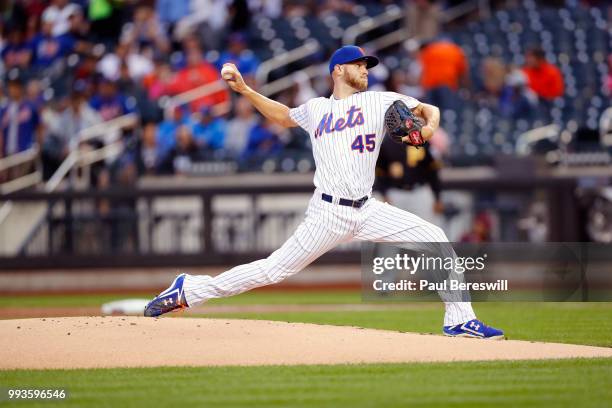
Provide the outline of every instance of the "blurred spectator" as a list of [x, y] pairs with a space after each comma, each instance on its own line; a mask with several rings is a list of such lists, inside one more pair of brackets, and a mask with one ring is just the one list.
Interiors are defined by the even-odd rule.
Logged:
[[[138, 174], [136, 164], [132, 155], [128, 154], [124, 154], [111, 165], [111, 178], [112, 182], [121, 186], [133, 187], [137, 180]], [[130, 203], [130, 206], [133, 210], [135, 206], [135, 202], [131, 199], [127, 199], [123, 205]], [[133, 221], [134, 217], [133, 216], [129, 219], [122, 220], [125, 222]], [[130, 215], [135, 214], [132, 210]], [[121, 220], [118, 226], [121, 227]]]
[[176, 25], [173, 33], [176, 40], [182, 40], [184, 37], [196, 32], [201, 39], [206, 49], [219, 49], [227, 26], [228, 12], [228, 0], [191, 0], [191, 13], [179, 21]]
[[444, 128], [440, 126], [435, 130], [433, 135], [429, 142], [429, 145], [433, 154], [437, 159], [441, 161], [449, 155], [449, 153], [451, 142], [451, 137]]
[[[14, 11], [21, 6], [25, 12], [27, 19], [24, 26], [21, 21], [17, 24], [25, 30], [25, 39], [30, 40], [37, 34], [42, 14], [47, 7], [49, 2], [48, 0], [28, 0], [26, 1], [20, 1], [14, 2]], [[6, 15], [7, 21], [15, 22], [21, 18], [15, 19], [14, 15], [9, 18]]]
[[279, 131], [278, 126], [269, 120], [264, 118], [262, 122], [256, 124], [249, 132], [247, 145], [241, 156], [241, 161], [249, 161], [258, 159], [271, 157], [281, 152], [283, 147], [278, 135]]
[[160, 165], [160, 172], [164, 174], [186, 174], [190, 172], [193, 162], [200, 160], [200, 155], [199, 150], [194, 140], [190, 127], [186, 125], [182, 125], [177, 129], [176, 136], [176, 141], [175, 145], [168, 153]]
[[286, 90], [278, 95], [276, 100], [288, 106], [298, 106], [304, 103], [308, 100], [318, 96], [313, 88], [312, 81], [306, 73], [299, 71], [292, 75], [292, 77], [294, 84]]
[[502, 60], [496, 57], [487, 57], [482, 60], [480, 67], [480, 74], [478, 79], [480, 84], [480, 91], [477, 95], [477, 100], [481, 106], [486, 106], [505, 117], [511, 119], [529, 119], [533, 108], [537, 105], [537, 97], [534, 99], [528, 99], [529, 95], [535, 96], [530, 90], [526, 88], [526, 77], [522, 71], [515, 70], [511, 73], [507, 73], [508, 69]]
[[251, 103], [245, 97], [239, 97], [234, 105], [235, 115], [228, 123], [226, 136], [225, 147], [229, 154], [237, 158], [245, 151], [248, 143], [251, 130], [258, 122], [258, 118]]
[[85, 53], [90, 52], [92, 45], [92, 40], [89, 32], [90, 28], [90, 23], [85, 19], [82, 8], [75, 8], [69, 18], [70, 27], [68, 32], [63, 35], [69, 38], [74, 42], [74, 51], [81, 53]]
[[220, 70], [225, 63], [231, 63], [235, 64], [247, 82], [253, 84], [256, 71], [260, 63], [259, 59], [255, 55], [251, 50], [246, 48], [246, 38], [244, 34], [240, 33], [234, 33], [229, 37], [227, 49], [222, 52], [216, 64], [218, 70]]
[[156, 13], [150, 6], [143, 4], [136, 8], [133, 17], [133, 21], [126, 24], [123, 28], [120, 42], [125, 43], [134, 44], [138, 49], [151, 48], [159, 52], [165, 53], [170, 50], [168, 38], [161, 26]]
[[[93, 95], [89, 102], [90, 106], [97, 111], [103, 121], [108, 121], [130, 113], [134, 113], [134, 106], [123, 94], [118, 91], [116, 82], [105, 78], [101, 78], [98, 87], [98, 92]], [[106, 183], [110, 183], [111, 177], [108, 168], [104, 168], [104, 163], [98, 163], [92, 166], [91, 177], [91, 184], [103, 188], [107, 187]], [[125, 130], [123, 131], [111, 131], [104, 134], [101, 138], [91, 141], [90, 144], [96, 148], [100, 148], [116, 141], [126, 134]], [[107, 158], [106, 165], [110, 164], [111, 160]]]
[[0, 54], [1, 55], [5, 70], [8, 71], [13, 68], [28, 69], [32, 56], [31, 47], [25, 42], [23, 31], [16, 26], [9, 23], [4, 28], [5, 32], [6, 42]]
[[527, 85], [527, 78], [523, 71], [515, 69], [506, 76], [505, 85], [501, 93], [499, 100], [500, 113], [506, 118], [515, 119], [525, 119], [530, 120], [534, 119], [535, 109], [538, 104], [537, 96]]
[[175, 107], [171, 112], [171, 117], [166, 119], [159, 124], [157, 136], [157, 141], [162, 154], [166, 154], [174, 146], [177, 132], [180, 126], [187, 125], [191, 125], [188, 113], [187, 115], [182, 107]]
[[487, 57], [482, 60], [480, 68], [480, 72], [483, 90], [489, 95], [493, 96], [497, 99], [501, 93], [505, 83], [507, 69], [504, 63], [500, 58], [494, 57]]
[[251, 2], [250, 6], [252, 10], [258, 14], [261, 14], [269, 18], [275, 19], [280, 17], [282, 13], [283, 9], [283, 0], [264, 0], [266, 1]]
[[136, 158], [135, 159], [139, 175], [151, 175], [156, 173], [161, 162], [162, 157], [162, 153], [159, 147], [157, 136], [157, 125], [153, 122], [145, 122], [142, 127], [142, 134], [135, 152]]
[[612, 55], [611, 53], [608, 57], [607, 61], [608, 65], [607, 85], [608, 94], [612, 96]]
[[223, 148], [225, 140], [226, 127], [227, 125], [225, 119], [213, 116], [212, 109], [208, 107], [203, 107], [199, 113], [199, 119], [193, 126], [193, 133], [196, 143], [200, 149], [205, 149], [218, 150]]
[[407, 33], [407, 38], [414, 38], [421, 41], [428, 41], [434, 38], [439, 34], [441, 24], [443, 17], [443, 13], [442, 8], [438, 1], [434, 0], [405, 0], [406, 14], [404, 21], [404, 26]]
[[43, 163], [43, 174], [45, 179], [48, 179], [70, 152], [78, 148], [79, 142], [79, 132], [101, 122], [101, 116], [93, 109], [88, 104], [85, 95], [85, 83], [81, 81], [77, 81], [74, 85], [69, 98], [67, 106], [59, 114], [57, 120], [53, 121], [48, 130], [48, 134], [45, 140], [42, 151]]
[[133, 79], [138, 81], [153, 70], [153, 62], [143, 55], [135, 51], [132, 47], [132, 43], [122, 42], [117, 45], [114, 53], [107, 54], [102, 58], [98, 64], [98, 71], [103, 74], [107, 79], [116, 80], [120, 77], [120, 71], [122, 63], [126, 63], [128, 67], [129, 73]]
[[92, 52], [88, 52], [81, 56], [80, 61], [76, 67], [74, 71], [74, 78], [75, 80], [91, 81], [96, 74], [97, 70], [98, 59]]
[[404, 85], [405, 79], [405, 74], [403, 70], [393, 70], [385, 82], [385, 87], [387, 91], [392, 92], [400, 92]]
[[149, 98], [155, 100], [167, 93], [167, 87], [173, 79], [173, 74], [169, 63], [165, 57], [161, 55], [157, 55], [154, 60], [154, 67], [151, 73], [144, 76], [142, 82], [145, 89], [147, 90]]
[[314, 6], [312, 1], [305, 2], [295, 1], [287, 1], [283, 8], [283, 17], [288, 19], [296, 17], [303, 17], [314, 14], [320, 16], [331, 14], [335, 14], [335, 7], [331, 6], [331, 8], [327, 2], [322, 2], [322, 7], [317, 9], [316, 4]]
[[52, 30], [51, 34], [54, 36], [60, 36], [67, 33], [70, 29], [70, 17], [75, 13], [80, 13], [80, 6], [69, 2], [69, 0], [52, 0], [50, 6], [45, 9], [42, 16], [43, 21], [52, 24]]
[[486, 212], [482, 210], [476, 217], [473, 221], [472, 225], [472, 229], [461, 237], [461, 242], [477, 243], [484, 242], [491, 242], [491, 237], [492, 221], [490, 215]]
[[547, 62], [543, 50], [539, 48], [533, 48], [527, 51], [525, 58], [525, 64], [523, 70], [527, 76], [529, 87], [541, 98], [545, 100], [552, 100], [563, 95], [564, 89], [563, 79], [560, 70], [552, 64]]
[[0, 20], [4, 22], [10, 22], [11, 27], [15, 28], [25, 33], [26, 32], [29, 20], [28, 15], [29, 11], [23, 1], [5, 1], [0, 3], [0, 12], [2, 13], [2, 17]]
[[423, 98], [423, 90], [418, 83], [418, 80], [407, 71], [401, 70], [392, 70], [385, 84], [385, 89], [389, 91], [395, 92], [410, 96], [419, 99]]
[[90, 31], [94, 40], [108, 45], [117, 42], [122, 27], [122, 23], [119, 8], [122, 3], [109, 0], [90, 0], [88, 8], [88, 19], [91, 23]]
[[440, 198], [441, 186], [439, 175], [442, 162], [429, 144], [420, 149], [412, 146], [399, 145], [390, 138], [385, 138], [382, 143], [379, 157], [376, 166], [376, 187], [389, 203], [414, 214], [437, 225], [442, 224], [439, 216], [444, 209]]
[[442, 110], [455, 108], [458, 102], [456, 92], [460, 86], [466, 86], [468, 79], [468, 66], [467, 61], [462, 49], [457, 45], [445, 39], [441, 39], [423, 45], [419, 54], [419, 59], [422, 67], [421, 80], [421, 84], [425, 91], [425, 99], [430, 103], [437, 106]]
[[131, 77], [127, 63], [124, 60], [120, 68], [120, 75], [117, 84], [118, 88], [135, 101], [137, 111], [142, 119], [160, 121], [163, 114], [162, 110], [158, 103], [154, 100], [149, 98], [146, 90], [142, 85], [140, 81], [136, 81]]
[[[356, 4], [356, 2], [352, 0], [330, 0], [319, 2], [311, 0], [304, 2], [306, 7], [301, 11], [307, 13], [304, 15], [313, 14], [319, 14], [317, 15], [330, 14], [335, 15], [342, 13], [353, 14], [353, 10]], [[295, 9], [287, 12], [287, 16], [299, 15], [300, 9]], [[292, 3], [303, 3], [301, 2], [289, 2]]]
[[132, 96], [136, 96], [137, 94], [141, 93], [142, 89], [140, 86], [140, 82], [135, 81], [130, 75], [129, 66], [125, 60], [121, 61], [118, 78], [117, 78], [116, 82], [118, 89], [121, 89], [124, 94]]
[[118, 91], [116, 82], [107, 78], [100, 78], [98, 93], [93, 95], [90, 101], [91, 107], [97, 111], [104, 122], [129, 113], [132, 113], [134, 109], [123, 94]]
[[[187, 62], [187, 66], [178, 72], [171, 83], [168, 84], [168, 91], [173, 95], [182, 93], [203, 85], [218, 81], [220, 77], [219, 73], [214, 66], [204, 60], [201, 51], [193, 49], [187, 52], [186, 56]], [[193, 101], [190, 106], [192, 111], [194, 112], [205, 106], [211, 106], [220, 103], [229, 101], [229, 94], [228, 89], [224, 88], [216, 92]]]
[[41, 113], [45, 106], [45, 100], [43, 95], [43, 91], [41, 83], [38, 79], [33, 79], [28, 82], [26, 88], [26, 100], [31, 103], [39, 114]]
[[293, 102], [290, 106], [298, 106], [305, 103], [309, 100], [318, 96], [313, 87], [310, 79], [306, 73], [299, 71], [293, 75], [295, 83], [296, 88]]
[[66, 33], [59, 35], [54, 34], [54, 20], [49, 13], [45, 12], [42, 19], [41, 26], [41, 32], [33, 38], [30, 45], [33, 53], [32, 60], [33, 65], [40, 70], [49, 67], [69, 54], [74, 49], [74, 40], [70, 34]]
[[204, 51], [202, 47], [201, 42], [198, 37], [195, 33], [191, 33], [183, 38], [180, 45], [180, 53], [172, 55], [172, 65], [173, 69], [181, 69], [187, 67], [187, 55], [191, 52], [195, 52], [204, 55]]
[[191, 0], [156, 0], [156, 11], [160, 22], [168, 27], [167, 33], [173, 32], [175, 25], [183, 18], [188, 16], [190, 12], [190, 8]]
[[13, 70], [8, 73], [8, 104], [0, 108], [0, 129], [1, 133], [0, 142], [0, 158], [14, 154], [28, 149], [36, 143], [42, 142], [42, 129], [39, 115], [34, 105], [25, 99], [24, 84], [24, 79], [18, 70]]
[[418, 41], [409, 40], [404, 43], [403, 51], [406, 52], [406, 58], [403, 59], [401, 67], [403, 69], [396, 70], [392, 70], [392, 75], [396, 72], [400, 71], [403, 73], [402, 86], [398, 89], [404, 89], [396, 92], [398, 92], [421, 99], [424, 97], [424, 89], [420, 83], [420, 79], [422, 72], [422, 67], [419, 61], [420, 45]]
[[208, 15], [197, 26], [197, 32], [202, 40], [203, 44], [206, 49], [221, 49], [223, 40], [227, 33], [228, 22], [230, 11], [229, 5], [231, 0], [192, 0], [192, 10], [204, 10], [200, 7], [207, 7]]
[[229, 6], [229, 27], [232, 32], [236, 32], [248, 29], [250, 25], [251, 21], [251, 11], [248, 4], [247, 0], [233, 0]]

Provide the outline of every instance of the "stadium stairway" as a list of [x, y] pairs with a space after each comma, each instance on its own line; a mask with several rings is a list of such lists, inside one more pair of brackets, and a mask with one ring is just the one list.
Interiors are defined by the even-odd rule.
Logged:
[[0, 223], [0, 256], [9, 256], [16, 255], [21, 249], [29, 238], [30, 232], [34, 230], [36, 226], [44, 216], [47, 207], [45, 203], [27, 203], [21, 202], [17, 205], [8, 202], [10, 209], [10, 213]]

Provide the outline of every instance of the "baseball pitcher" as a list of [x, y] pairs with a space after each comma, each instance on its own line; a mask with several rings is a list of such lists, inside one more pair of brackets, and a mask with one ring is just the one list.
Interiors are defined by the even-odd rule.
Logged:
[[[225, 64], [221, 72], [231, 89], [247, 98], [260, 113], [273, 122], [286, 127], [300, 126], [308, 132], [312, 143], [316, 169], [314, 179], [315, 191], [309, 203], [305, 218], [294, 233], [281, 247], [266, 258], [235, 267], [215, 277], [180, 274], [170, 286], [147, 305], [144, 316], [158, 316], [171, 311], [197, 305], [210, 299], [232, 296], [259, 287], [279, 282], [303, 269], [323, 254], [340, 244], [352, 240], [392, 243], [420, 242], [427, 243], [447, 243], [448, 239], [441, 229], [413, 214], [376, 200], [372, 195], [376, 162], [384, 135], [414, 146], [420, 146], [432, 136], [439, 123], [439, 108], [397, 93], [368, 91], [368, 69], [379, 64], [376, 57], [366, 55], [360, 47], [344, 45], [331, 56], [328, 69], [334, 83], [333, 94], [328, 97], [313, 98], [302, 105], [291, 109], [258, 93], [246, 85], [240, 73], [233, 64]], [[487, 326], [477, 319], [469, 301], [445, 301], [444, 334], [450, 336], [496, 339], [504, 338], [503, 331]]]

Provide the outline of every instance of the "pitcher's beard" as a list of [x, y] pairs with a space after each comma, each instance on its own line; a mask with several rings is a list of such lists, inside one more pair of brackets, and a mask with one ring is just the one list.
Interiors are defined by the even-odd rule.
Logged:
[[367, 90], [368, 82], [367, 78], [363, 79], [360, 79], [356, 77], [349, 77], [346, 79], [346, 83], [353, 88], [359, 91], [363, 91]]

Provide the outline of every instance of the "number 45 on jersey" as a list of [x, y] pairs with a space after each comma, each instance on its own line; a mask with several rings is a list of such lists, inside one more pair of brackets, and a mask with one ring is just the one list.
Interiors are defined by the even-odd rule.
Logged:
[[365, 135], [358, 135], [352, 143], [351, 148], [353, 150], [357, 150], [361, 153], [364, 153], [364, 149], [370, 152], [375, 150], [376, 134], [367, 134]]

